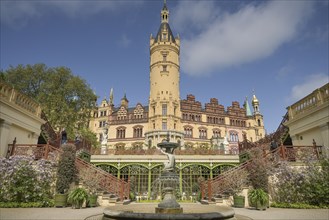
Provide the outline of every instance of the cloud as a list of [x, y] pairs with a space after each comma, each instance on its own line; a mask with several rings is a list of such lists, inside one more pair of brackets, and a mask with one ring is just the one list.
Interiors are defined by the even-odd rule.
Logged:
[[316, 89], [324, 85], [329, 82], [329, 78], [328, 74], [318, 73], [320, 74], [313, 74], [306, 77], [305, 81], [301, 84], [293, 86], [290, 94], [287, 101], [290, 103], [293, 103], [303, 98], [314, 91]]
[[278, 72], [278, 78], [283, 78], [289, 75], [294, 72], [295, 68], [292, 65], [288, 64], [282, 67], [281, 68]]
[[136, 5], [143, 4], [143, 1], [121, 1], [85, 0], [44, 0], [22, 1], [9, 0], [5, 1], [0, 1], [1, 7], [1, 23], [13, 28], [20, 28], [25, 26], [33, 19], [44, 17], [52, 13], [60, 13], [67, 17], [72, 18], [77, 18], [89, 16], [101, 12], [108, 11], [112, 12], [116, 12], [120, 9], [124, 8], [127, 4], [132, 5]]
[[120, 46], [126, 48], [131, 44], [131, 41], [125, 34], [123, 35], [122, 36], [119, 41], [120, 42], [118, 42]]
[[172, 19], [173, 23], [173, 27], [181, 32], [187, 32], [192, 29], [195, 30], [199, 30], [203, 29], [209, 25], [209, 21], [214, 20], [218, 16], [219, 12], [218, 8], [215, 7], [214, 1], [192, 1], [194, 2], [188, 1], [180, 1], [176, 8], [173, 9]]
[[[305, 19], [308, 18], [312, 11], [312, 1], [276, 1], [266, 2], [268, 1], [257, 4], [248, 4], [233, 13], [220, 13], [222, 16], [217, 16], [212, 20], [208, 21], [210, 25], [205, 25], [203, 30], [192, 38], [188, 39], [182, 38], [181, 51], [181, 62], [183, 71], [191, 75], [200, 75], [209, 74], [217, 70], [258, 60], [271, 55], [281, 46], [285, 43], [293, 39], [297, 34], [300, 26]], [[187, 16], [179, 22], [192, 23], [204, 23], [204, 16]], [[212, 16], [217, 15], [214, 9], [204, 6], [205, 11], [209, 10]], [[183, 7], [187, 8], [186, 3], [179, 3], [178, 8]], [[212, 2], [205, 1], [203, 4], [208, 4], [213, 8], [214, 6]]]

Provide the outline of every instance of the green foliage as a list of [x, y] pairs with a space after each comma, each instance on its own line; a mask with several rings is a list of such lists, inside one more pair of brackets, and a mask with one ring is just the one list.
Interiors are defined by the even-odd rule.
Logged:
[[129, 198], [132, 202], [133, 201], [137, 198], [136, 197], [134, 193], [135, 192], [130, 192], [129, 194]]
[[318, 206], [329, 206], [329, 158], [327, 158], [320, 161], [320, 164], [309, 162], [307, 164], [305, 172], [307, 176], [305, 184], [305, 188], [304, 188], [306, 192], [305, 198], [309, 203], [310, 204]]
[[306, 160], [304, 163], [305, 167], [293, 168], [289, 164], [283, 163], [278, 168], [272, 188], [273, 188], [273, 196], [274, 201], [280, 204], [307, 204], [312, 206], [325, 207], [329, 207], [329, 159], [325, 158], [318, 163], [317, 161]]
[[[2, 73], [2, 78], [8, 83], [14, 86], [14, 88], [20, 91], [30, 97], [35, 99], [41, 104], [42, 108], [53, 128], [57, 130], [62, 130], [62, 128], [66, 128], [69, 138], [74, 139], [76, 133], [85, 134], [84, 129], [88, 128], [88, 123], [91, 116], [91, 111], [95, 106], [97, 98], [86, 81], [78, 76], [73, 75], [70, 69], [63, 67], [48, 68], [45, 64], [37, 64], [33, 65], [19, 65], [15, 67], [10, 66], [10, 68]], [[95, 137], [89, 132], [88, 135], [82, 137], [93, 143]]]
[[262, 206], [266, 205], [267, 204], [269, 200], [269, 196], [268, 195], [264, 190], [259, 188], [260, 189], [253, 189], [248, 192], [248, 197], [250, 201], [252, 204], [256, 204], [258, 203]]
[[47, 200], [49, 201], [35, 202], [21, 202], [23, 203], [15, 202], [0, 202], [0, 208], [34, 208], [49, 207], [53, 207], [54, 205], [54, 201], [52, 200]]
[[51, 161], [41, 160], [35, 161], [33, 157], [23, 156], [13, 156], [8, 159], [0, 158], [0, 184], [1, 188], [0, 193], [0, 201], [5, 202], [27, 203], [32, 202], [48, 202], [52, 196], [51, 184], [54, 180], [53, 169], [54, 171], [54, 165]]
[[63, 193], [67, 192], [70, 187], [70, 184], [76, 181], [77, 177], [78, 171], [75, 165], [75, 146], [72, 144], [66, 144], [62, 146], [62, 148], [63, 152], [60, 157], [58, 165], [57, 173], [56, 190], [59, 193]]
[[74, 206], [77, 208], [81, 208], [82, 205], [84, 201], [87, 202], [89, 197], [89, 195], [87, 191], [83, 188], [75, 188], [75, 189], [71, 191], [68, 195], [68, 201]]
[[323, 209], [324, 208], [328, 209], [329, 207], [329, 205], [325, 206], [317, 206], [304, 203], [281, 203], [273, 202], [272, 204], [271, 202], [271, 207], [280, 208], [285, 208], [302, 209], [321, 209], [319, 208]]

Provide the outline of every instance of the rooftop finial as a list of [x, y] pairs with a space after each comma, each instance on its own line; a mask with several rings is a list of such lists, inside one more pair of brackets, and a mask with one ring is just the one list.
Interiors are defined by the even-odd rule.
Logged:
[[164, 0], [164, 1], [163, 9], [161, 10], [168, 10], [166, 4], [166, 0]]

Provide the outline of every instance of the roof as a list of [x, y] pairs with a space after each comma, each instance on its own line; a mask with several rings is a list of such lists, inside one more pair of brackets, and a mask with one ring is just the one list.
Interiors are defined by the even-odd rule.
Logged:
[[155, 38], [155, 42], [159, 42], [158, 41], [159, 38], [161, 42], [162, 41], [165, 40], [161, 37], [163, 37], [162, 32], [163, 30], [167, 29], [168, 33], [168, 39], [170, 39], [171, 37], [172, 42], [175, 42], [175, 38], [168, 23], [164, 22], [162, 23], [161, 24], [159, 30]]

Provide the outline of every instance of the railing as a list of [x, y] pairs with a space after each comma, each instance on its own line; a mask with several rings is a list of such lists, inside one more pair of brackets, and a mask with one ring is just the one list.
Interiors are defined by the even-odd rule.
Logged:
[[45, 113], [42, 110], [41, 114], [41, 118], [46, 121], [41, 127], [43, 133], [46, 137], [48, 142], [53, 146], [59, 147], [60, 145], [60, 134], [55, 132], [55, 131], [48, 120]]
[[288, 111], [283, 118], [280, 124], [275, 132], [265, 136], [265, 137], [256, 142], [251, 142], [244, 137], [244, 140], [241, 142], [239, 142], [239, 153], [242, 154], [247, 152], [256, 147], [261, 147], [266, 149], [269, 148], [271, 142], [274, 141], [279, 145], [283, 144], [288, 134], [289, 130], [284, 124], [288, 119]]
[[317, 89], [310, 94], [305, 97], [292, 105], [288, 107], [289, 114], [289, 118], [292, 119], [298, 116], [302, 117], [302, 114], [323, 104], [329, 101], [329, 83], [327, 83], [327, 84]]
[[112, 193], [116, 195], [119, 195], [120, 200], [122, 201], [129, 198], [130, 187], [129, 180], [128, 183], [114, 176], [113, 176], [107, 172], [79, 158], [76, 158], [76, 166], [77, 166], [79, 170], [84, 170], [88, 169], [90, 174], [95, 174], [91, 176], [88, 178], [93, 178], [97, 176], [97, 177], [100, 181], [100, 183], [99, 187], [107, 192]]
[[[77, 157], [75, 161], [76, 165], [79, 170], [84, 170], [89, 169], [90, 173], [94, 173], [96, 177], [96, 175], [101, 179], [99, 187], [103, 190], [113, 194], [118, 195], [121, 201], [125, 199], [129, 198], [129, 192], [130, 184], [113, 176], [105, 171]], [[35, 144], [37, 145], [29, 144], [15, 144], [16, 140], [14, 140], [13, 144], [9, 144], [9, 146], [7, 154], [7, 158], [11, 156], [17, 155], [34, 156], [36, 160], [41, 159], [45, 159], [54, 161], [58, 161], [62, 150], [58, 148], [54, 147], [49, 144]], [[91, 174], [90, 178], [95, 178]]]
[[[236, 155], [233, 151], [229, 151], [229, 153], [225, 153], [225, 150], [215, 149], [210, 149], [194, 148], [192, 149], [184, 149], [186, 150], [180, 149], [176, 149], [175, 151], [175, 155]], [[111, 149], [107, 150], [107, 154], [112, 155], [163, 155], [159, 149], [155, 148], [145, 149], [140, 149], [132, 148], [130, 149], [120, 149], [114, 150], [116, 149]], [[101, 152], [99, 151], [94, 153], [94, 155], [101, 154]]]
[[39, 117], [41, 116], [41, 108], [39, 104], [37, 102], [25, 95], [16, 90], [11, 86], [7, 84], [2, 81], [0, 81], [0, 97], [8, 102], [13, 104], [23, 109], [24, 109], [30, 113]]
[[[281, 146], [274, 150], [270, 151], [263, 148], [263, 159], [271, 159], [273, 163], [279, 163], [280, 161], [297, 162], [302, 162], [306, 158], [310, 158], [314, 160], [319, 160], [322, 156], [322, 147], [314, 145], [312, 146], [300, 146], [296, 147], [290, 146]], [[209, 202], [215, 195], [221, 195], [227, 190], [223, 187], [223, 183], [226, 178], [230, 178], [231, 175], [239, 170], [245, 169], [252, 160], [251, 158], [243, 163], [221, 174], [215, 178], [207, 180], [201, 183], [201, 190], [202, 198], [208, 198]]]

